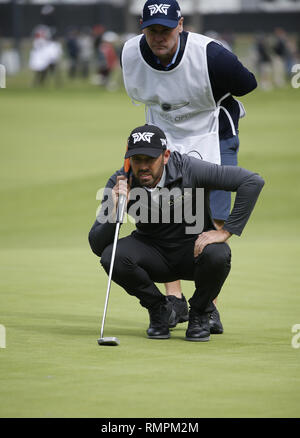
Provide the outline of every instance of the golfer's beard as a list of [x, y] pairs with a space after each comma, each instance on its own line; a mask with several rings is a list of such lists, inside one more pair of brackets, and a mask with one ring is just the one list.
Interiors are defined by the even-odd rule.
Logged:
[[[140, 185], [143, 187], [150, 187], [153, 183], [155, 179], [153, 173], [148, 170], [141, 170], [143, 171], [139, 171], [137, 177], [138, 180]], [[147, 175], [151, 176], [151, 180], [148, 181], [150, 182], [145, 182], [139, 177], [142, 175]]]
[[[164, 163], [162, 158], [159, 169], [155, 173], [151, 172], [151, 170], [147, 168], [141, 169], [136, 173], [138, 174], [133, 176], [137, 179], [141, 187], [146, 187], [150, 188], [155, 187], [160, 180], [163, 173], [164, 167]], [[148, 181], [143, 181], [140, 179], [140, 175], [144, 175], [143, 174], [151, 176], [151, 179]]]

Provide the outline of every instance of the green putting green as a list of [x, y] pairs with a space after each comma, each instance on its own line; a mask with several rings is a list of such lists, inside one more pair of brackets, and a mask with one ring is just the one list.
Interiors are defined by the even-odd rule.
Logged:
[[[120, 347], [97, 346], [108, 278], [89, 247], [87, 237], [98, 207], [97, 192], [115, 170], [122, 166], [126, 140], [130, 131], [144, 121], [144, 110], [133, 106], [123, 91], [111, 93], [87, 85], [35, 90], [20, 86], [11, 87], [8, 80], [8, 88], [0, 91], [1, 146], [0, 197], [1, 206], [0, 251], [1, 286], [0, 305], [0, 324], [6, 328], [6, 348], [0, 348], [0, 417], [93, 417], [106, 418], [157, 417], [161, 418], [244, 417], [298, 417], [300, 401], [300, 350], [292, 347], [292, 326], [300, 324], [299, 243], [299, 91], [289, 88], [266, 93], [258, 91], [242, 99], [246, 106], [248, 115], [240, 124], [240, 165], [258, 172], [265, 178], [266, 184], [242, 238], [232, 237], [229, 243], [233, 253], [231, 273], [219, 297], [218, 304], [224, 327], [224, 335], [213, 335], [208, 343], [184, 342], [186, 323], [172, 330], [171, 340], [147, 340], [148, 314], [133, 297], [129, 296], [116, 285], [112, 284], [104, 335], [119, 337]], [[188, 298], [193, 294], [193, 283], [183, 282], [184, 294]], [[121, 236], [130, 232], [134, 225], [123, 224]]]

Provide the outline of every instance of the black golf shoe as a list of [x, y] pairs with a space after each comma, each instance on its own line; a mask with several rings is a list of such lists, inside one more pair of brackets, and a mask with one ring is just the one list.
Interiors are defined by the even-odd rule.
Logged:
[[221, 321], [220, 319], [220, 315], [216, 307], [215, 308], [209, 315], [209, 319], [210, 333], [213, 334], [222, 334], [224, 330], [223, 331], [223, 326]]
[[189, 341], [199, 341], [203, 342], [205, 341], [209, 341], [210, 337], [209, 314], [207, 313], [199, 313], [194, 309], [191, 308], [189, 314], [189, 322], [187, 330], [185, 339]]
[[166, 300], [165, 302], [159, 304], [148, 309], [150, 319], [150, 323], [149, 327], [147, 331], [148, 338], [155, 339], [167, 339], [170, 337], [169, 326], [169, 322], [170, 318], [174, 318], [174, 312], [172, 306], [170, 302]]
[[180, 299], [173, 295], [169, 295], [168, 297], [167, 295], [167, 300], [171, 303], [174, 311], [172, 316], [174, 317], [170, 318], [169, 327], [172, 328], [176, 327], [177, 323], [182, 323], [188, 321], [189, 315], [188, 307], [187, 302], [184, 296]]

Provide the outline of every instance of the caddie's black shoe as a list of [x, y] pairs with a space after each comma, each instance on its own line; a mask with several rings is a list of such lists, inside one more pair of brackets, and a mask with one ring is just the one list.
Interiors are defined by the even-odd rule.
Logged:
[[150, 308], [148, 310], [150, 318], [150, 323], [149, 327], [147, 331], [148, 338], [155, 339], [167, 339], [170, 337], [169, 326], [169, 320], [174, 317], [173, 315], [174, 311], [170, 302], [166, 300], [166, 301]]
[[220, 315], [216, 307], [215, 308], [209, 315], [209, 319], [210, 333], [213, 334], [222, 334], [224, 330], [223, 331], [223, 326], [221, 321], [220, 319]]
[[189, 341], [209, 341], [210, 337], [209, 317], [209, 313], [199, 313], [194, 309], [191, 308], [189, 314], [189, 322], [187, 330], [185, 339]]
[[169, 325], [170, 329], [176, 327], [177, 323], [182, 323], [188, 321], [189, 315], [188, 307], [186, 299], [183, 294], [181, 299], [180, 299], [173, 295], [169, 295], [168, 297], [167, 295], [167, 300], [172, 304], [173, 308], [174, 311], [173, 316], [170, 320]]

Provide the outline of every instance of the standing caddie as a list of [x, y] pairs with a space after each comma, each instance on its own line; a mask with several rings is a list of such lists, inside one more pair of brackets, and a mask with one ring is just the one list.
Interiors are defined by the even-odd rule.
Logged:
[[[239, 146], [238, 129], [239, 119], [245, 115], [244, 106], [232, 96], [243, 96], [257, 87], [255, 76], [245, 68], [234, 54], [217, 41], [197, 33], [184, 31], [180, 7], [176, 0], [148, 0], [145, 4], [140, 22], [143, 33], [127, 41], [122, 50], [121, 61], [125, 88], [132, 101], [145, 104], [146, 112], [146, 122], [160, 127], [165, 133], [172, 151], [178, 151], [212, 163], [227, 165], [237, 165], [237, 154]], [[231, 204], [231, 192], [213, 190], [210, 195], [210, 205], [215, 228], [221, 228], [229, 215]], [[176, 322], [185, 322], [187, 312], [187, 304], [179, 282], [165, 284], [167, 297], [172, 303], [177, 315]], [[215, 307], [210, 316], [211, 333], [223, 333], [223, 328], [218, 311]]]

